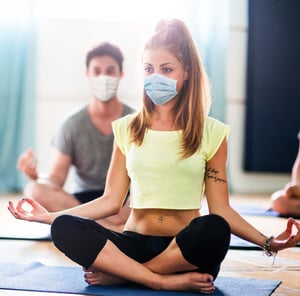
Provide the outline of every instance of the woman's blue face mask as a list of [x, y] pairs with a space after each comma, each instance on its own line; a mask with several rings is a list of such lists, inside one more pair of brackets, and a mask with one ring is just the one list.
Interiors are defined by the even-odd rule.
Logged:
[[154, 104], [159, 105], [165, 104], [166, 103], [175, 97], [177, 93], [176, 88], [177, 80], [172, 79], [156, 73], [149, 76], [145, 77], [144, 82], [144, 88], [147, 94]]

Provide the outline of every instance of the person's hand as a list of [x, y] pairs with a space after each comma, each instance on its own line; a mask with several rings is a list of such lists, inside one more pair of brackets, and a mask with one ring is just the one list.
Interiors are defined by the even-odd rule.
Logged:
[[51, 223], [51, 220], [49, 212], [42, 206], [37, 202], [34, 200], [30, 198], [24, 198], [19, 201], [18, 201], [16, 207], [12, 201], [9, 201], [8, 209], [13, 216], [17, 219], [29, 221], [33, 222], [37, 222], [49, 224]]
[[[292, 218], [288, 218], [287, 225], [285, 230], [280, 234], [273, 239], [271, 243], [271, 250], [276, 252], [286, 248], [295, 247], [300, 241], [300, 223], [299, 223]], [[294, 234], [293, 232], [293, 228], [296, 228], [296, 232]]]
[[32, 149], [29, 149], [22, 154], [21, 154], [18, 160], [17, 167], [17, 168], [31, 179], [35, 180], [38, 178], [37, 167], [37, 160], [34, 154]]

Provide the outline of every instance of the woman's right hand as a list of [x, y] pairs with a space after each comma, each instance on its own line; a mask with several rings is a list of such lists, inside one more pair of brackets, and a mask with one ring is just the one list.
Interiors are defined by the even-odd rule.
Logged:
[[13, 216], [17, 219], [34, 222], [38, 222], [47, 224], [51, 224], [52, 223], [52, 219], [50, 213], [42, 206], [37, 202], [31, 198], [26, 197], [18, 201], [16, 207], [12, 201], [9, 201], [8, 209]]
[[28, 177], [33, 180], [35, 180], [38, 178], [37, 167], [37, 160], [34, 154], [32, 149], [29, 149], [22, 154], [21, 154], [18, 160], [17, 168], [22, 172]]

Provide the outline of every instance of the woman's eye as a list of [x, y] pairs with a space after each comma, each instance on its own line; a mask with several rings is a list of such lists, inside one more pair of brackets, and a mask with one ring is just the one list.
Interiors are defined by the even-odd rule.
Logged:
[[164, 73], [171, 73], [173, 70], [170, 68], [163, 68], [162, 71]]

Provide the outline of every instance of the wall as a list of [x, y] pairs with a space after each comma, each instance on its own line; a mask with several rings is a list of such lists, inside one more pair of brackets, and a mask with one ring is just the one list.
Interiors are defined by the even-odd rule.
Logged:
[[[145, 36], [152, 27], [146, 24], [120, 23], [103, 23], [95, 21], [81, 20], [44, 19], [39, 21], [38, 28], [38, 59], [37, 92], [38, 102], [37, 111], [36, 144], [35, 148], [39, 162], [39, 172], [47, 171], [50, 161], [49, 156], [51, 151], [50, 144], [51, 138], [56, 128], [62, 119], [70, 112], [86, 103], [90, 100], [91, 95], [85, 74], [86, 69], [85, 64], [85, 60], [86, 52], [92, 47], [102, 41], [110, 41], [120, 46], [124, 53], [124, 69], [125, 75], [120, 83], [118, 97], [124, 102], [133, 107], [139, 106], [139, 100], [142, 89], [142, 80], [140, 64], [140, 54]], [[68, 179], [67, 188], [73, 186]]]
[[226, 76], [227, 82], [227, 120], [231, 127], [231, 131], [229, 143], [229, 174], [231, 186], [233, 191], [239, 193], [269, 193], [282, 187], [285, 183], [289, 181], [290, 175], [284, 174], [276, 174], [250, 173], [243, 171], [243, 163], [245, 114], [246, 102], [245, 98], [246, 92], [246, 72], [247, 44], [248, 22], [248, 0], [230, 0], [230, 31], [227, 64], [227, 72]]
[[[37, 141], [36, 150], [40, 161], [39, 165], [40, 171], [46, 171], [50, 161], [49, 157], [51, 136], [61, 119], [72, 110], [87, 102], [91, 96], [85, 77], [85, 69], [84, 60], [87, 50], [101, 40], [109, 40], [120, 45], [124, 52], [125, 60], [124, 66], [125, 76], [121, 81], [119, 95], [121, 100], [132, 106], [139, 105], [139, 100], [142, 82], [140, 73], [140, 54], [145, 35], [151, 28], [148, 24], [118, 23], [105, 23], [83, 20], [61, 20], [45, 19], [39, 22], [38, 37], [38, 95]], [[227, 65], [227, 121], [231, 126], [231, 132], [229, 142], [229, 175], [232, 191], [239, 193], [268, 193], [280, 188], [287, 182], [289, 176], [283, 175], [250, 174], [242, 171], [242, 156], [244, 139], [243, 134], [244, 127], [245, 99], [246, 52], [247, 40], [247, 0], [230, 0], [230, 29]], [[71, 188], [73, 183], [69, 180], [66, 188]]]

